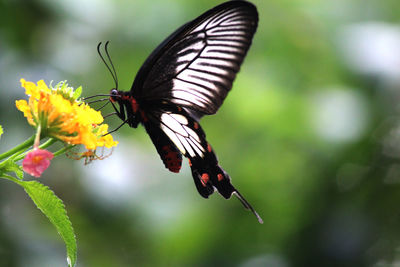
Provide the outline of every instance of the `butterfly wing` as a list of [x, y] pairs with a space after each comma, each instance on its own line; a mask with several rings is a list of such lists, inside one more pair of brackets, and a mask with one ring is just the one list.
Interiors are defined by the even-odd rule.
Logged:
[[[165, 164], [165, 150], [174, 150], [172, 158], [176, 158], [176, 153], [182, 154], [189, 159], [189, 164], [191, 168], [193, 178], [197, 189], [201, 196], [206, 198], [214, 192], [214, 187], [224, 198], [229, 199], [234, 193], [245, 207], [253, 212], [261, 223], [262, 220], [257, 213], [232, 184], [230, 177], [224, 169], [219, 164], [216, 156], [211, 146], [206, 140], [206, 136], [199, 123], [188, 114], [186, 110], [178, 106], [168, 106], [160, 104], [162, 107], [149, 113], [147, 119], [149, 120], [144, 124], [151, 138]], [[179, 167], [180, 169], [181, 158], [179, 158]], [[166, 164], [166, 168], [172, 169]]]
[[182, 155], [176, 147], [166, 135], [160, 128], [156, 126], [157, 124], [145, 122], [144, 124], [145, 128], [151, 139], [166, 168], [167, 168], [172, 172], [178, 173], [181, 168], [182, 159]]
[[230, 89], [242, 62], [251, 44], [253, 36], [257, 28], [258, 16], [255, 6], [245, 1], [228, 1], [208, 11], [196, 19], [182, 26], [163, 42], [149, 57], [145, 62], [136, 77], [131, 90], [132, 95], [140, 102], [162, 102], [178, 105], [193, 110], [198, 117], [208, 114], [213, 114], [218, 110]]
[[[214, 187], [226, 198], [230, 198], [235, 189], [230, 182], [229, 176], [219, 165], [216, 157], [211, 147], [206, 140], [206, 136], [199, 123], [195, 120], [182, 108], [175, 106], [164, 107], [154, 111], [148, 115], [148, 123], [145, 123], [145, 127], [165, 164], [165, 151], [173, 149], [174, 155], [178, 152], [188, 158], [196, 187], [200, 194], [206, 198], [214, 192]], [[171, 168], [166, 163], [166, 167], [171, 170]]]
[[245, 207], [253, 212], [262, 223], [261, 219], [251, 206], [231, 183], [229, 175], [222, 169], [213, 150], [206, 140], [205, 134], [197, 121], [202, 115], [214, 114], [220, 107], [230, 89], [238, 71], [251, 44], [253, 36], [257, 28], [258, 16], [255, 6], [245, 1], [228, 1], [208, 11], [194, 20], [184, 25], [167, 38], [148, 58], [139, 71], [132, 86], [130, 94], [137, 102], [144, 115], [142, 121], [166, 167], [171, 171], [178, 172], [181, 165], [181, 154], [188, 158], [196, 187], [201, 196], [206, 198], [213, 193], [215, 188], [225, 198], [230, 198], [234, 193]]
[[[164, 108], [154, 109], [147, 114], [147, 120], [144, 125], [166, 167], [173, 172], [179, 172], [182, 160], [181, 158], [182, 154], [191, 161], [195, 162], [196, 164], [204, 158], [207, 152], [207, 143], [205, 139], [205, 135], [199, 124], [182, 108], [175, 106], [167, 106], [160, 104]], [[215, 191], [211, 181], [202, 180], [195, 174], [193, 165], [191, 164], [193, 176], [197, 190], [202, 196], [206, 198]]]

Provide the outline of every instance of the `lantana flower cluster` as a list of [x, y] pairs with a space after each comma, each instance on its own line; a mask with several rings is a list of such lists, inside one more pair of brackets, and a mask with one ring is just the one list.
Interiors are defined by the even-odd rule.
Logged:
[[84, 145], [87, 151], [82, 153], [82, 158], [86, 155], [91, 155], [90, 161], [99, 157], [93, 157], [97, 147], [112, 148], [118, 144], [108, 132], [108, 125], [103, 123], [103, 118], [100, 111], [93, 110], [90, 106], [79, 99], [82, 90], [81, 86], [75, 90], [65, 82], [61, 82], [49, 88], [43, 80], [38, 81], [37, 84], [21, 79], [21, 84], [25, 89], [25, 93], [29, 96], [29, 100], [16, 100], [16, 106], [24, 115], [27, 119], [28, 123], [36, 129], [36, 137], [33, 150], [27, 154], [23, 162], [24, 171], [29, 173], [37, 177], [48, 167], [53, 156], [51, 152], [39, 148], [39, 143], [41, 138], [48, 137], [56, 139], [61, 141], [68, 145]]

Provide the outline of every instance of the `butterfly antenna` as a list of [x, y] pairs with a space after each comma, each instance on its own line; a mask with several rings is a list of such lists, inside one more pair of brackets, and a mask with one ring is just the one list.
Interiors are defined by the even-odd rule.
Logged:
[[105, 45], [105, 51], [108, 59], [111, 65], [112, 69], [114, 73], [114, 75], [113, 75], [116, 86], [115, 88], [118, 89], [118, 79], [117, 74], [115, 68], [108, 51], [108, 47], [109, 41], [107, 41]]
[[[103, 102], [104, 101], [109, 100], [109, 98], [104, 98], [100, 99], [94, 100], [87, 102], [86, 103], [90, 105], [91, 104], [99, 102]], [[83, 99], [86, 100], [88, 99]], [[97, 95], [96, 96], [97, 98]]]
[[116, 76], [114, 67], [111, 60], [107, 50], [107, 46], [109, 42], [108, 40], [105, 45], [105, 50], [108, 58], [111, 62], [111, 66], [113, 67], [114, 73], [111, 69], [109, 65], [106, 61], [101, 52], [100, 49], [102, 42], [99, 43], [97, 47], [97, 51], [99, 55], [103, 62], [106, 66], [113, 78], [114, 82], [115, 82], [117, 87], [116, 88], [118, 87], [118, 84]]

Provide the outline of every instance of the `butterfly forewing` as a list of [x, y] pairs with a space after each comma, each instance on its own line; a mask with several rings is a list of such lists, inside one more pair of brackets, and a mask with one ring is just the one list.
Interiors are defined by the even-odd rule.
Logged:
[[163, 101], [191, 109], [201, 114], [213, 114], [218, 110], [230, 89], [242, 62], [251, 44], [252, 38], [256, 30], [258, 19], [256, 8], [252, 4], [242, 1], [230, 1], [212, 9], [193, 21], [183, 26], [164, 41], [147, 60], [139, 72], [132, 87], [132, 95], [140, 101]]

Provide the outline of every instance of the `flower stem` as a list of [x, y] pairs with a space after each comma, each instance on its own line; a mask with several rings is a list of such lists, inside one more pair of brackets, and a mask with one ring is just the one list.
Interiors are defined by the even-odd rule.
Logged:
[[14, 182], [18, 184], [20, 184], [19, 180], [11, 176], [4, 174], [3, 173], [1, 177], [0, 175], [0, 178], [5, 179], [7, 179]]
[[3, 159], [15, 154], [21, 151], [23, 151], [30, 147], [33, 143], [35, 138], [35, 134], [28, 139], [19, 145], [6, 152], [2, 154], [0, 154], [0, 160], [4, 160]]
[[57, 140], [58, 139], [50, 138], [46, 141], [46, 142], [39, 146], [40, 149], [44, 149], [55, 143]]
[[[51, 138], [49, 138], [46, 142], [39, 146], [40, 149], [43, 149], [48, 147], [53, 144], [57, 141], [57, 139]], [[15, 158], [14, 156], [14, 161], [17, 161], [23, 159], [25, 156], [29, 151], [27, 151], [23, 153], [18, 155]]]
[[39, 147], [40, 141], [41, 125], [39, 124], [37, 128], [37, 130], [34, 142], [34, 147], [35, 149]]

